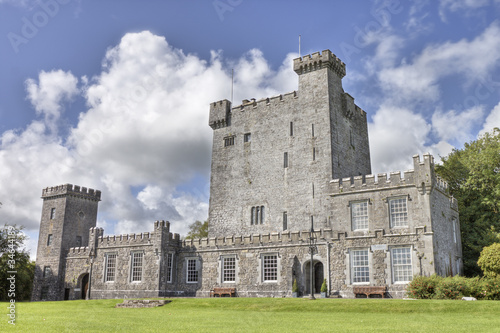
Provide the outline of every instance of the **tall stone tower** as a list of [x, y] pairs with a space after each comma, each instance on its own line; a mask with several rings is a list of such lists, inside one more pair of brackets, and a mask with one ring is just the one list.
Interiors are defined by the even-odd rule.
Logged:
[[89, 243], [89, 229], [96, 226], [98, 204], [102, 192], [70, 184], [58, 186], [43, 189], [42, 194], [43, 203], [38, 244], [34, 285], [32, 296], [32, 301], [45, 300], [61, 300], [65, 299], [64, 285], [65, 259], [70, 247], [86, 247]]
[[259, 100], [244, 100], [241, 105], [234, 107], [226, 99], [210, 105], [209, 125], [213, 128], [213, 139], [209, 220], [209, 237], [232, 235], [304, 230], [309, 228], [312, 219], [316, 228], [330, 227], [329, 204], [329, 183], [331, 179], [370, 174], [371, 170], [366, 113], [355, 105], [353, 98], [342, 89], [342, 79], [345, 75], [345, 64], [328, 50], [294, 59], [293, 68], [299, 76], [299, 88], [297, 92]]

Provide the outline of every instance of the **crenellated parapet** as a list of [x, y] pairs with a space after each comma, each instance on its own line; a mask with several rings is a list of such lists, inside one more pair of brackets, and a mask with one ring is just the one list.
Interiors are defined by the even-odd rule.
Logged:
[[44, 199], [53, 197], [57, 197], [67, 195], [71, 195], [96, 201], [100, 201], [101, 195], [101, 191], [92, 189], [91, 188], [81, 187], [77, 185], [67, 184], [52, 187], [48, 187], [42, 190], [42, 198]]
[[[237, 235], [222, 237], [199, 238], [191, 239], [186, 239], [181, 242], [181, 249], [190, 250], [194, 248], [198, 250], [209, 249], [222, 249], [236, 247], [256, 247], [298, 245], [309, 246], [310, 236], [310, 230], [302, 231], [288, 231], [259, 234]], [[361, 236], [351, 232], [341, 232], [330, 229], [320, 229], [313, 232], [316, 238], [318, 243], [327, 242], [332, 242], [341, 241], [349, 239], [368, 238], [394, 237], [395, 234], [387, 233], [382, 229], [373, 230]], [[412, 232], [402, 233], [398, 233], [398, 236], [404, 235], [413, 236], [421, 234], [427, 234], [426, 228], [418, 225]]]
[[378, 190], [398, 187], [413, 186], [417, 188], [421, 194], [429, 193], [435, 188], [446, 194], [448, 186], [446, 182], [435, 174], [434, 167], [434, 157], [426, 152], [421, 160], [419, 155], [413, 155], [414, 169], [403, 172], [399, 171], [387, 173], [381, 173], [376, 176], [370, 175], [350, 177], [339, 179], [335, 179], [330, 181], [332, 196], [348, 193], [366, 190]]
[[231, 121], [231, 102], [226, 99], [216, 102], [210, 104], [209, 121], [209, 126], [213, 129], [223, 128], [229, 126]]
[[328, 68], [335, 72], [342, 79], [346, 74], [346, 67], [344, 62], [343, 62], [335, 55], [329, 50], [323, 50], [321, 53], [317, 52], [293, 60], [293, 68], [296, 73], [300, 75], [317, 70], [324, 68]]
[[87, 245], [87, 247], [75, 247], [69, 248], [67, 255], [69, 257], [77, 257], [88, 258], [90, 254], [90, 249]]

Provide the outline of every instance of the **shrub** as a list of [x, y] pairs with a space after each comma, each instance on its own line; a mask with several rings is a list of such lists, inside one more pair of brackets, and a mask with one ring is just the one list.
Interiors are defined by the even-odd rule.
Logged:
[[477, 299], [484, 299], [485, 297], [485, 288], [484, 283], [485, 285], [485, 280], [479, 277], [472, 277], [474, 278], [470, 278], [466, 279], [467, 285], [468, 294], [463, 296], [469, 296], [474, 297]]
[[490, 300], [500, 300], [500, 277], [495, 277], [497, 278], [484, 278], [483, 281], [483, 288], [484, 298]]
[[326, 279], [325, 278], [321, 286], [321, 292], [326, 292], [328, 291]]
[[500, 243], [495, 243], [482, 249], [479, 259], [477, 263], [483, 272], [485, 276], [490, 277], [500, 277]]
[[468, 279], [460, 276], [456, 276], [450, 277], [443, 278], [437, 286], [436, 290], [435, 297], [441, 299], [460, 299], [461, 297], [470, 295], [470, 292], [468, 288]]
[[414, 276], [412, 281], [408, 285], [406, 290], [409, 297], [420, 299], [429, 299], [434, 297], [436, 289], [439, 283], [442, 278], [436, 275], [429, 276], [431, 277], [423, 276]]

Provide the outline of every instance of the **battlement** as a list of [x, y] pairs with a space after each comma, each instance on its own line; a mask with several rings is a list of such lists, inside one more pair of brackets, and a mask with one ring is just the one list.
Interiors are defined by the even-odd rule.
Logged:
[[356, 176], [339, 179], [330, 180], [332, 195], [335, 195], [365, 190], [377, 190], [387, 188], [410, 186], [416, 186], [423, 194], [424, 190], [429, 191], [433, 188], [436, 188], [447, 194], [448, 185], [444, 180], [435, 175], [434, 170], [434, 159], [432, 155], [425, 153], [421, 161], [419, 155], [413, 155], [414, 169], [403, 172], [397, 171], [388, 173], [379, 173], [376, 178], [375, 175]]
[[213, 129], [221, 128], [225, 127], [230, 126], [231, 112], [231, 102], [226, 99], [216, 102], [210, 104], [209, 121], [209, 126]]
[[248, 108], [253, 108], [251, 109], [262, 107], [266, 107], [270, 106], [274, 103], [286, 102], [294, 99], [298, 96], [297, 91], [293, 91], [285, 94], [282, 94], [257, 100], [253, 98], [250, 100], [243, 100], [241, 104], [233, 107], [232, 110], [236, 110], [243, 111]]
[[[224, 249], [225, 247], [244, 246], [281, 246], [289, 244], [308, 246], [310, 237], [310, 230], [302, 231], [291, 231], [276, 232], [261, 234], [255, 234], [232, 236], [189, 239], [183, 240], [181, 244], [182, 248], [190, 249], [194, 247], [198, 250], [207, 249]], [[352, 232], [340, 232], [328, 228], [324, 229], [314, 230], [313, 233], [316, 238], [318, 243], [332, 241], [339, 241], [347, 239], [387, 237], [392, 237], [392, 233], [387, 233], [382, 229], [377, 229], [361, 236], [356, 235]], [[406, 233], [409, 236], [426, 233], [425, 227], [417, 226], [414, 231]]]
[[101, 195], [101, 191], [92, 189], [91, 188], [81, 187], [77, 185], [67, 184], [52, 187], [48, 187], [42, 190], [42, 197], [43, 199], [51, 197], [67, 195], [72, 195], [89, 199], [91, 200], [100, 201]]
[[342, 79], [346, 74], [346, 67], [344, 62], [343, 62], [335, 55], [329, 50], [323, 50], [321, 53], [317, 52], [293, 60], [293, 68], [296, 73], [300, 75], [317, 70], [324, 68], [329, 68], [337, 74]]
[[75, 247], [69, 248], [68, 252], [68, 256], [73, 257], [79, 256], [82, 257], [89, 257], [90, 253], [90, 249], [87, 245], [87, 247]]

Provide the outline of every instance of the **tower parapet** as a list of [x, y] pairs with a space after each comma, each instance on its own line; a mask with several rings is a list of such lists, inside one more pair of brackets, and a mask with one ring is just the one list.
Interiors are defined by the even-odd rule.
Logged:
[[342, 79], [346, 74], [346, 70], [345, 63], [343, 62], [335, 55], [329, 50], [324, 50], [320, 53], [318, 52], [298, 58], [293, 60], [293, 68], [295, 72], [299, 75], [317, 70], [324, 68], [329, 68], [337, 74]]
[[67, 184], [52, 187], [48, 187], [42, 190], [42, 198], [45, 199], [45, 198], [69, 195], [85, 198], [96, 201], [100, 201], [101, 195], [101, 191], [92, 189], [91, 188], [81, 187], [77, 185]]
[[231, 102], [226, 99], [216, 102], [210, 104], [209, 125], [212, 129], [216, 129], [225, 127], [230, 126], [231, 110]]

